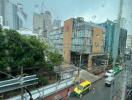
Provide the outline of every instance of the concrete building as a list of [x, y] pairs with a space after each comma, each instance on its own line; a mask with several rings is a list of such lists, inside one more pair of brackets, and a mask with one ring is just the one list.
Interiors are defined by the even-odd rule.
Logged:
[[53, 29], [55, 29], [61, 27], [61, 20], [54, 19], [53, 24]]
[[9, 26], [11, 29], [20, 30], [18, 29], [22, 28], [23, 24], [22, 20], [18, 15], [18, 10], [17, 5], [13, 4], [11, 4], [10, 7], [11, 8], [10, 11], [10, 20], [9, 23], [10, 21]]
[[62, 55], [63, 55], [63, 27], [58, 27], [60, 28], [54, 29], [52, 31], [47, 34], [47, 36], [50, 46], [51, 46], [55, 49]]
[[81, 62], [81, 66], [86, 67], [91, 67], [92, 63], [92, 57], [95, 56], [103, 55], [104, 51], [103, 44], [103, 34], [104, 32], [102, 28], [94, 24], [89, 23], [84, 21], [85, 20], [81, 17], [77, 17], [79, 18], [72, 18], [65, 21], [64, 22], [64, 30], [63, 47], [63, 51], [64, 61], [67, 63], [72, 63], [78, 66], [80, 66], [80, 55], [82, 59]]
[[44, 37], [47, 37], [47, 33], [49, 33], [52, 29], [52, 17], [50, 12], [49, 11], [45, 11], [45, 12], [40, 14], [36, 13], [34, 13], [33, 18], [33, 32], [35, 33], [39, 33], [43, 34]]
[[10, 0], [0, 0], [0, 16], [2, 16], [3, 20], [3, 26], [7, 26], [11, 29], [13, 29], [17, 30], [22, 27], [22, 23], [23, 23], [21, 19], [20, 18], [17, 13], [18, 12], [17, 9], [18, 11], [17, 5], [16, 5], [12, 3], [8, 1]]
[[0, 25], [3, 26], [3, 18], [4, 17], [0, 16]]
[[5, 26], [9, 26], [9, 11], [10, 10], [9, 6], [10, 8], [9, 4], [10, 6], [9, 0], [0, 0], [0, 16], [4, 17], [3, 18], [3, 25]]
[[[112, 21], [108, 20], [105, 22], [98, 25], [102, 26], [105, 30], [105, 43], [104, 47], [105, 53], [109, 53], [112, 57], [113, 55], [113, 50], [114, 46], [113, 48], [114, 45], [113, 45], [115, 33], [115, 23]], [[127, 31], [127, 30], [122, 28], [120, 29], [119, 42], [118, 47], [117, 52], [118, 50], [118, 55], [124, 54], [126, 46]]]
[[126, 48], [132, 51], [132, 35], [128, 35], [127, 38], [126, 44]]
[[102, 26], [105, 30], [105, 37], [104, 41], [105, 39], [104, 49], [106, 53], [112, 54], [113, 47], [113, 43], [114, 39], [113, 41], [114, 37], [113, 39], [114, 35], [115, 23], [109, 20], [108, 20], [105, 22], [98, 25]]

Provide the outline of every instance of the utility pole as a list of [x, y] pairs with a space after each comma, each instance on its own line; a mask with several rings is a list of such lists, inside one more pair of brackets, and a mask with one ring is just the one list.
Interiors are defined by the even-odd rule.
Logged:
[[79, 68], [78, 77], [80, 74], [81, 67], [82, 61], [82, 50], [80, 50], [80, 57], [79, 64]]
[[[122, 13], [123, 8], [122, 10], [123, 6], [123, 0], [120, 0], [119, 6], [119, 10], [116, 24], [115, 25], [115, 29], [114, 38], [113, 49], [112, 53], [113, 59], [113, 66], [115, 66], [116, 60], [118, 56], [118, 49], [119, 43], [120, 29], [120, 24]], [[112, 84], [110, 98], [110, 100], [113, 100], [114, 94], [114, 90], [115, 92], [114, 88], [114, 84]]]
[[113, 49], [112, 53], [113, 57], [113, 67], [115, 64], [116, 60], [118, 56], [118, 46], [119, 42], [120, 30], [120, 26], [122, 13], [123, 7], [123, 0], [120, 0], [119, 10], [117, 20], [115, 26], [114, 38]]

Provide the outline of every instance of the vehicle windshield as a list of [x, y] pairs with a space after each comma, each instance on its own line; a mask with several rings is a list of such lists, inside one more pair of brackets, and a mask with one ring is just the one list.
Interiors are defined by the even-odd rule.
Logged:
[[108, 73], [112, 73], [113, 71], [114, 70], [109, 70]]
[[77, 86], [79, 90], [83, 90], [83, 86], [79, 85]]
[[111, 73], [109, 70], [107, 73]]

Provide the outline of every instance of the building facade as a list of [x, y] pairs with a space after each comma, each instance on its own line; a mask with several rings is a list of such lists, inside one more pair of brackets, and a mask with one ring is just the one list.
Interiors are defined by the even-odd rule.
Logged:
[[17, 5], [16, 5], [12, 3], [8, 1], [10, 0], [0, 0], [0, 16], [2, 16], [3, 22], [3, 26], [6, 26], [10, 28], [11, 29], [17, 30], [22, 27], [22, 23], [23, 23], [19, 16], [18, 17], [17, 11], [18, 13], [18, 9]]
[[61, 26], [61, 20], [55, 19], [54, 18], [53, 25], [53, 29], [60, 28]]
[[10, 4], [10, 9], [11, 7], [10, 12], [11, 12], [10, 16], [10, 20], [9, 23], [10, 21], [9, 26], [11, 29], [20, 30], [18, 29], [22, 28], [23, 24], [22, 20], [18, 15], [18, 9], [17, 5], [13, 4]]
[[52, 29], [52, 17], [50, 12], [48, 11], [43, 12], [45, 13], [39, 13], [41, 14], [35, 13], [34, 12], [33, 19], [33, 32], [36, 33], [40, 33], [45, 37], [47, 37], [47, 33], [49, 33]]
[[3, 26], [3, 18], [4, 17], [0, 16], [0, 25]]
[[[99, 54], [103, 54], [104, 53], [103, 42], [103, 29], [100, 27], [94, 24], [89, 23], [84, 21], [85, 20], [81, 17], [77, 17], [79, 18], [73, 18], [69, 19], [64, 22], [64, 34], [63, 45], [64, 51], [63, 55], [64, 57], [64, 61], [67, 63], [72, 63], [76, 65], [77, 66], [83, 66], [88, 67], [86, 66], [91, 66], [92, 62], [92, 58], [93, 54], [95, 56]], [[80, 55], [81, 57], [81, 63], [80, 60]]]
[[59, 54], [60, 53], [62, 56], [63, 54], [63, 27], [59, 27], [61, 28], [54, 29], [50, 32], [47, 34], [48, 41], [50, 46], [57, 50]]
[[10, 13], [9, 15], [10, 5], [9, 0], [0, 0], [0, 16], [4, 17], [3, 18], [3, 25], [5, 26], [9, 26], [9, 17]]
[[132, 50], [132, 35], [128, 35], [127, 38], [126, 44], [126, 48], [130, 50], [131, 52]]
[[111, 54], [113, 49], [113, 43], [114, 39], [113, 41], [114, 37], [113, 39], [114, 35], [115, 23], [109, 20], [107, 20], [107, 21], [101, 24], [98, 25], [102, 26], [105, 30], [105, 35], [104, 42], [105, 40], [104, 44], [105, 42], [104, 47], [105, 52]]
[[[107, 53], [113, 57], [113, 56], [114, 52], [113, 54], [114, 44], [113, 46], [114, 41], [115, 31], [115, 25], [117, 24], [112, 21], [108, 20], [105, 22], [98, 25], [102, 26], [105, 30], [105, 43], [104, 47], [105, 53]], [[126, 29], [122, 28], [120, 28], [119, 40], [118, 49], [117, 47], [118, 55], [120, 55], [124, 54], [126, 46], [127, 31]]]

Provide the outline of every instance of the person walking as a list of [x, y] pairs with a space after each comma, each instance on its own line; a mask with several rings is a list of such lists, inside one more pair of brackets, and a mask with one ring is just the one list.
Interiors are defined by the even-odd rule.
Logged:
[[68, 89], [67, 94], [67, 100], [70, 98], [71, 93], [70, 89]]
[[93, 95], [95, 92], [95, 88], [93, 86]]

